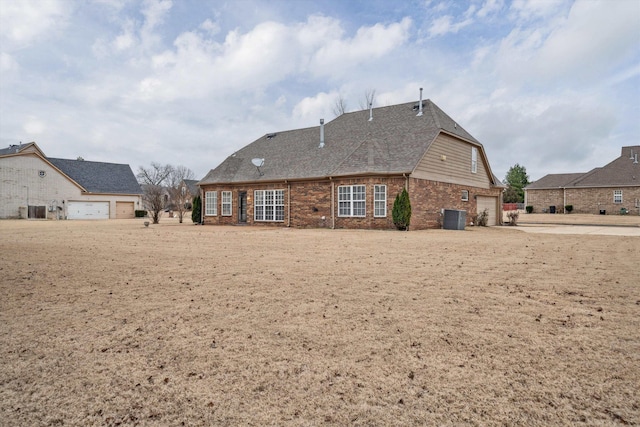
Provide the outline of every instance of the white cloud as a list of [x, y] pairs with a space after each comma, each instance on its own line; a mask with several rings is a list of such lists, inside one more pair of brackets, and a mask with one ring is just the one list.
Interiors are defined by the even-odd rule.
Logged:
[[462, 29], [470, 25], [474, 22], [473, 18], [468, 17], [463, 20], [459, 22], [453, 22], [454, 18], [450, 15], [445, 15], [438, 18], [433, 21], [431, 27], [428, 29], [430, 37], [442, 36], [451, 33], [456, 34]]
[[29, 116], [27, 121], [23, 125], [23, 129], [27, 135], [31, 137], [35, 137], [41, 135], [45, 131], [46, 127], [44, 123], [39, 119], [33, 116]]
[[337, 20], [312, 15], [306, 22], [287, 25], [276, 22], [263, 22], [244, 34], [237, 29], [228, 33], [223, 43], [217, 43], [199, 32], [184, 32], [176, 38], [173, 50], [168, 50], [153, 57], [154, 73], [141, 81], [138, 91], [140, 98], [148, 100], [156, 99], [199, 98], [235, 91], [255, 91], [267, 86], [281, 82], [293, 75], [306, 72], [316, 76], [331, 76], [342, 75], [360, 64], [377, 59], [392, 51], [407, 39], [411, 20], [407, 19], [386, 26], [378, 24], [370, 27], [361, 27], [352, 38], [342, 38], [344, 32]]
[[400, 22], [386, 26], [379, 24], [369, 27], [361, 27], [352, 39], [334, 39], [329, 41], [321, 47], [315, 55], [310, 65], [310, 71], [320, 75], [342, 75], [345, 71], [358, 64], [372, 59], [376, 59], [390, 52], [400, 46], [408, 39], [411, 22], [411, 18], [405, 18]]
[[483, 4], [481, 8], [478, 10], [477, 15], [479, 18], [483, 18], [491, 14], [498, 12], [503, 6], [503, 0], [486, 0]]
[[62, 28], [66, 26], [71, 3], [65, 1], [51, 0], [3, 0], [0, 9], [0, 36], [3, 51], [26, 47], [43, 38], [50, 38]]
[[312, 97], [304, 97], [293, 109], [293, 118], [309, 120], [324, 118], [329, 122], [329, 118], [333, 118], [334, 115], [331, 108], [335, 101], [339, 96], [337, 92], [331, 92], [329, 93], [321, 92]]

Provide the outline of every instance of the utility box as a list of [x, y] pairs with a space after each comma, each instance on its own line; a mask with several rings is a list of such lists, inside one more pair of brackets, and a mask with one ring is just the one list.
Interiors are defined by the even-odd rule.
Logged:
[[28, 210], [27, 206], [19, 206], [19, 219], [27, 219], [28, 217]]
[[445, 209], [444, 212], [443, 225], [443, 229], [452, 230], [464, 230], [466, 223], [466, 210], [461, 210]]

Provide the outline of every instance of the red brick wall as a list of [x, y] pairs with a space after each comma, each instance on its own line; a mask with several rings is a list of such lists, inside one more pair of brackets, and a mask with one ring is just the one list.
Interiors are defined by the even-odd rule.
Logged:
[[[238, 196], [240, 191], [247, 191], [247, 224], [283, 227], [287, 226], [303, 228], [332, 228], [395, 229], [392, 217], [393, 204], [397, 195], [401, 192], [407, 181], [405, 177], [400, 176], [378, 177], [343, 178], [328, 180], [308, 181], [247, 186], [214, 185], [204, 187], [203, 191], [218, 191], [218, 216], [204, 216], [204, 224], [229, 225], [238, 223]], [[479, 195], [499, 196], [502, 189], [485, 189], [410, 178], [408, 188], [412, 211], [410, 230], [441, 228], [441, 209], [458, 209], [467, 211], [467, 223], [477, 213], [475, 197]], [[264, 189], [284, 189], [285, 215], [285, 222], [253, 222], [253, 191]], [[366, 185], [366, 216], [361, 218], [351, 217], [339, 217], [338, 212], [338, 187], [344, 185]], [[383, 218], [374, 217], [373, 195], [374, 185], [387, 185], [387, 216]], [[226, 217], [221, 216], [221, 191], [232, 191], [232, 216]], [[462, 190], [469, 191], [469, 201], [461, 201]], [[333, 187], [333, 217], [331, 191]], [[201, 210], [205, 212], [205, 199]]]
[[562, 189], [551, 189], [547, 190], [526, 190], [526, 198], [525, 202], [526, 206], [533, 206], [533, 212], [538, 213], [549, 212], [550, 206], [556, 206], [556, 212], [559, 213], [564, 211], [564, 194]]
[[[464, 210], [468, 213], [466, 215], [467, 225], [471, 222], [472, 218], [477, 212], [476, 196], [489, 196], [496, 197], [500, 196], [502, 190], [498, 188], [494, 189], [486, 189], [433, 181], [429, 181], [411, 178], [409, 185], [409, 191], [412, 208], [411, 229], [441, 228], [441, 215], [442, 209], [451, 209]], [[469, 201], [462, 201], [462, 191], [466, 189], [469, 193]], [[496, 216], [501, 217], [500, 212]]]
[[[638, 210], [635, 206], [636, 199], [640, 200], [640, 186], [636, 187], [602, 188], [572, 188], [566, 189], [566, 195], [562, 189], [536, 190], [527, 190], [527, 197], [526, 204], [534, 207], [534, 213], [542, 213], [544, 208], [548, 211], [550, 206], [556, 206], [556, 213], [564, 212], [564, 204], [573, 206], [573, 213], [594, 214], [599, 214], [600, 210], [606, 211], [606, 214], [619, 214], [622, 207], [627, 208], [630, 214], [638, 214]], [[614, 190], [622, 190], [623, 194], [623, 203], [613, 203], [613, 198]]]

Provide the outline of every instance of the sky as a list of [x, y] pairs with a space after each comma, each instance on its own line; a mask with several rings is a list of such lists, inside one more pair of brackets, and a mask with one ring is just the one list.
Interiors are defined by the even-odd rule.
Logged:
[[362, 110], [366, 93], [375, 91], [374, 107], [418, 101], [421, 86], [424, 94], [483, 144], [493, 173], [501, 180], [515, 163], [525, 167], [532, 181], [550, 173], [586, 172], [620, 157], [621, 147], [640, 144], [640, 0], [397, 0], [253, 0], [0, 0], [0, 147], [35, 141], [48, 157], [130, 164], [133, 172], [154, 162], [190, 168], [198, 180], [234, 152], [267, 133], [317, 126], [320, 119], [333, 120], [336, 100], [342, 97], [349, 111]]

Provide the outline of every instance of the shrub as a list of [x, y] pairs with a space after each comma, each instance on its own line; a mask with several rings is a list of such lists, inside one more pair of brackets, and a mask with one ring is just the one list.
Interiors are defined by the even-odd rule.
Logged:
[[510, 211], [507, 213], [507, 217], [509, 220], [509, 225], [514, 226], [516, 227], [519, 216], [519, 212], [517, 211]]
[[145, 210], [135, 210], [134, 213], [135, 217], [138, 218], [146, 217], [147, 215], [147, 211]]
[[480, 226], [487, 226], [488, 220], [488, 210], [484, 209], [481, 213], [476, 216], [475, 221], [475, 225]]
[[393, 206], [392, 215], [393, 221], [395, 226], [400, 230], [408, 230], [410, 224], [411, 212], [411, 206], [408, 193], [405, 188], [402, 192], [397, 195]]
[[192, 222], [196, 224], [200, 223], [201, 219], [201, 200], [200, 196], [197, 196], [193, 198], [192, 207], [192, 212], [191, 216]]
[[529, 214], [533, 212], [533, 208], [534, 209], [532, 205], [529, 205], [525, 207], [527, 213], [529, 213]]
[[573, 209], [573, 205], [565, 205], [565, 210], [567, 213], [571, 213]]

